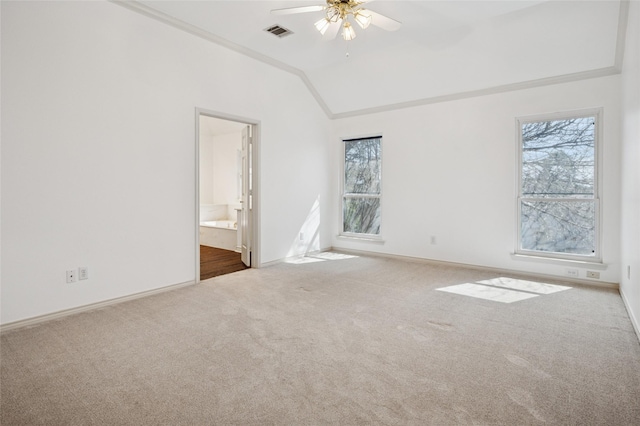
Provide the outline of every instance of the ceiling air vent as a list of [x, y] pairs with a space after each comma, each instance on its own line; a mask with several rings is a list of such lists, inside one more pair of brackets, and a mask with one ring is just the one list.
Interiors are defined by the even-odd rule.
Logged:
[[265, 29], [265, 31], [266, 31], [280, 38], [281, 38], [294, 33], [292, 31], [278, 25], [274, 25], [270, 27]]

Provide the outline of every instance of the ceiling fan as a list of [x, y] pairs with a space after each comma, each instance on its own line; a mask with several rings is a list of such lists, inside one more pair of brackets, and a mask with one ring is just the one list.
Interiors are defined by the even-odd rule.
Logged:
[[330, 40], [336, 37], [338, 31], [342, 26], [342, 37], [347, 41], [355, 38], [356, 34], [350, 22], [351, 19], [357, 23], [363, 30], [372, 24], [388, 31], [394, 31], [400, 28], [402, 24], [398, 21], [362, 7], [364, 4], [374, 0], [365, 1], [351, 0], [326, 0], [326, 5], [320, 5], [295, 7], [271, 10], [272, 14], [280, 15], [325, 11], [326, 15], [314, 24], [316, 28], [326, 39]]

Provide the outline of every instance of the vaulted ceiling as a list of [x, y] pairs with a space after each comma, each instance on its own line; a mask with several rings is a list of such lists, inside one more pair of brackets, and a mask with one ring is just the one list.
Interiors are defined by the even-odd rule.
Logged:
[[[611, 74], [619, 72], [627, 6], [626, 2], [617, 0], [476, 1], [368, 1], [364, 7], [402, 22], [400, 30], [389, 32], [372, 25], [364, 30], [354, 26], [358, 37], [347, 42], [338, 35], [334, 40], [324, 40], [312, 24], [325, 15], [322, 11], [288, 15], [274, 15], [269, 11], [281, 8], [325, 4], [324, 0], [268, 1], [236, 1], [138, 0], [118, 3], [300, 76], [329, 117], [335, 118], [382, 110]], [[294, 33], [280, 39], [264, 30], [277, 24]]]

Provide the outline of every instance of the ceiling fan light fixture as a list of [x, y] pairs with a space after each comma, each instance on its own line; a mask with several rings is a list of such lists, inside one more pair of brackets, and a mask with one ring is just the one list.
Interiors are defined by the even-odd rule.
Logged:
[[313, 24], [322, 35], [324, 40], [333, 40], [342, 28], [342, 38], [347, 41], [352, 40], [356, 37], [356, 33], [351, 21], [355, 21], [363, 30], [368, 28], [372, 24], [387, 31], [397, 31], [402, 25], [402, 23], [379, 13], [363, 8], [363, 5], [374, 0], [324, 0], [324, 5], [305, 6], [293, 7], [272, 10], [271, 13], [281, 15], [293, 14], [320, 11], [324, 11], [324, 17]]
[[341, 15], [340, 11], [337, 7], [333, 6], [327, 9], [326, 14], [326, 19], [330, 22], [334, 23], [336, 22], [340, 19], [340, 15]]
[[328, 28], [331, 22], [326, 18], [322, 18], [322, 19], [318, 21], [314, 24], [317, 30], [323, 35], [324, 35]]
[[351, 25], [347, 20], [344, 24], [342, 34], [344, 40], [348, 41], [353, 40], [356, 36], [356, 35], [355, 31]]
[[364, 9], [360, 9], [354, 13], [354, 19], [362, 29], [366, 29], [371, 23], [372, 17], [370, 13], [366, 10]]

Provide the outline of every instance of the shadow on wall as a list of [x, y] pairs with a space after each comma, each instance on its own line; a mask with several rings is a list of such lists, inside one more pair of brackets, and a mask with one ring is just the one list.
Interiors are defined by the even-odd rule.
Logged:
[[301, 256], [314, 252], [318, 252], [320, 249], [319, 233], [320, 221], [320, 196], [318, 196], [315, 201], [299, 231], [292, 243], [289, 251], [286, 257]]

